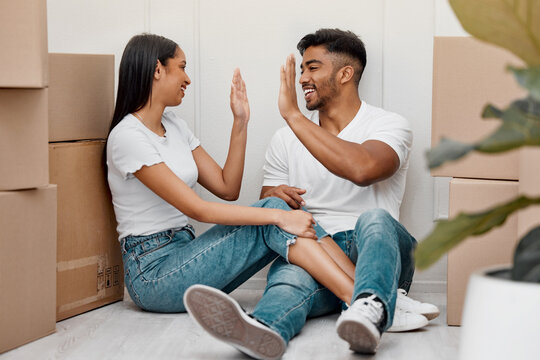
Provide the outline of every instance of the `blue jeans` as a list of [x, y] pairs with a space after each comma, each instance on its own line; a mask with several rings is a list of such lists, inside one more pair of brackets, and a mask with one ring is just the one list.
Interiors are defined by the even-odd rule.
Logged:
[[[414, 272], [414, 262], [412, 254], [417, 242], [399, 222], [394, 219], [386, 210], [376, 209], [363, 213], [358, 219], [354, 230], [345, 231], [334, 234], [332, 238], [356, 265], [353, 299], [364, 292], [374, 294], [384, 303], [387, 319], [385, 330], [392, 324], [398, 287], [409, 290]], [[343, 304], [335, 295], [315, 280], [303, 269], [278, 258], [272, 265], [268, 274], [268, 282], [262, 298], [257, 305], [252, 315], [258, 320], [279, 333], [287, 342], [301, 330], [308, 317], [316, 317], [341, 310]], [[316, 226], [317, 234], [320, 237], [327, 235], [320, 226]]]
[[[132, 299], [140, 308], [155, 312], [184, 312], [183, 296], [188, 287], [194, 284], [203, 284], [230, 292], [240, 285], [273, 260], [280, 255], [286, 258], [288, 246], [296, 237], [274, 225], [254, 226], [234, 226], [216, 225], [196, 238], [192, 227], [189, 225], [182, 228], [172, 229], [150, 235], [125, 237], [121, 242], [125, 276], [125, 284]], [[289, 206], [281, 199], [267, 198], [257, 202], [252, 206], [290, 210]]]

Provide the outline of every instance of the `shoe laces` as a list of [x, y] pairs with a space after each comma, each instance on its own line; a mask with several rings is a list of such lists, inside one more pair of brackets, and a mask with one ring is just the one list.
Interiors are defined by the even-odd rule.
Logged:
[[357, 300], [353, 303], [349, 309], [349, 311], [363, 316], [369, 319], [372, 323], [377, 324], [381, 320], [383, 312], [383, 307], [381, 303], [375, 300], [376, 295], [372, 295], [365, 298], [361, 298]]

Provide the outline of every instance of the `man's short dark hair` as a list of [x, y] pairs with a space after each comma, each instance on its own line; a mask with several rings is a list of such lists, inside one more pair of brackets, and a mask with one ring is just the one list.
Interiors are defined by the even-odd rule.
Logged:
[[367, 62], [366, 50], [364, 44], [357, 35], [350, 31], [345, 31], [338, 29], [319, 29], [314, 33], [304, 36], [296, 46], [302, 56], [308, 47], [324, 45], [328, 52], [337, 55], [340, 61], [338, 65], [342, 66], [349, 65], [353, 66], [355, 73], [354, 82], [358, 85]]

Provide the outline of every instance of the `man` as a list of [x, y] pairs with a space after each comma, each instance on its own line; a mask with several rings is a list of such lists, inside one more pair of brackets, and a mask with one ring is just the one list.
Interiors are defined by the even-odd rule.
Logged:
[[[337, 331], [340, 337], [349, 342], [351, 349], [361, 353], [375, 353], [382, 333], [392, 325], [399, 287], [402, 299], [410, 286], [414, 271], [412, 254], [417, 242], [398, 221], [400, 206], [404, 192], [412, 134], [407, 121], [402, 117], [365, 103], [359, 98], [358, 87], [367, 60], [363, 43], [355, 34], [335, 29], [321, 29], [304, 37], [297, 46], [303, 56], [300, 79], [307, 108], [316, 111], [310, 121], [299, 110], [296, 97], [294, 56], [290, 55], [281, 70], [279, 109], [288, 126], [278, 131], [273, 138], [266, 155], [265, 172], [261, 198], [273, 196], [283, 199], [293, 208], [303, 207], [312, 214], [317, 222], [315, 227], [321, 246], [354, 282], [354, 291], [350, 307], [342, 313], [337, 322]], [[279, 257], [271, 266], [265, 291], [250, 318], [244, 314], [229, 296], [203, 288], [186, 292], [186, 306], [197, 295], [205, 295], [219, 299], [205, 311], [191, 314], [211, 334], [232, 344], [252, 357], [263, 359], [277, 359], [285, 352], [284, 344], [300, 331], [307, 318], [341, 310], [343, 303], [302, 269]], [[399, 311], [401, 329], [408, 330], [424, 326], [427, 322], [425, 317], [411, 312]], [[438, 309], [407, 298], [400, 302], [404, 308], [410, 301], [429, 317], [438, 316]], [[208, 326], [208, 317], [212, 317], [219, 326]], [[210, 311], [215, 304], [223, 305], [224, 310]], [[228, 332], [218, 328], [226, 323], [231, 324]]]

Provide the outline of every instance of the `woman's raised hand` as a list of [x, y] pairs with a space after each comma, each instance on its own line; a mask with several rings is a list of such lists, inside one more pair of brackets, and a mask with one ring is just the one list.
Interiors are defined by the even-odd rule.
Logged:
[[279, 221], [278, 226], [284, 230], [292, 234], [296, 235], [300, 237], [309, 238], [316, 240], [317, 239], [316, 232], [313, 226], [316, 223], [311, 214], [302, 210], [294, 210], [290, 211], [283, 211]]
[[239, 68], [236, 68], [233, 75], [231, 87], [230, 98], [230, 104], [233, 115], [236, 121], [240, 121], [244, 123], [248, 123], [250, 116], [250, 111], [245, 82], [242, 78]]

